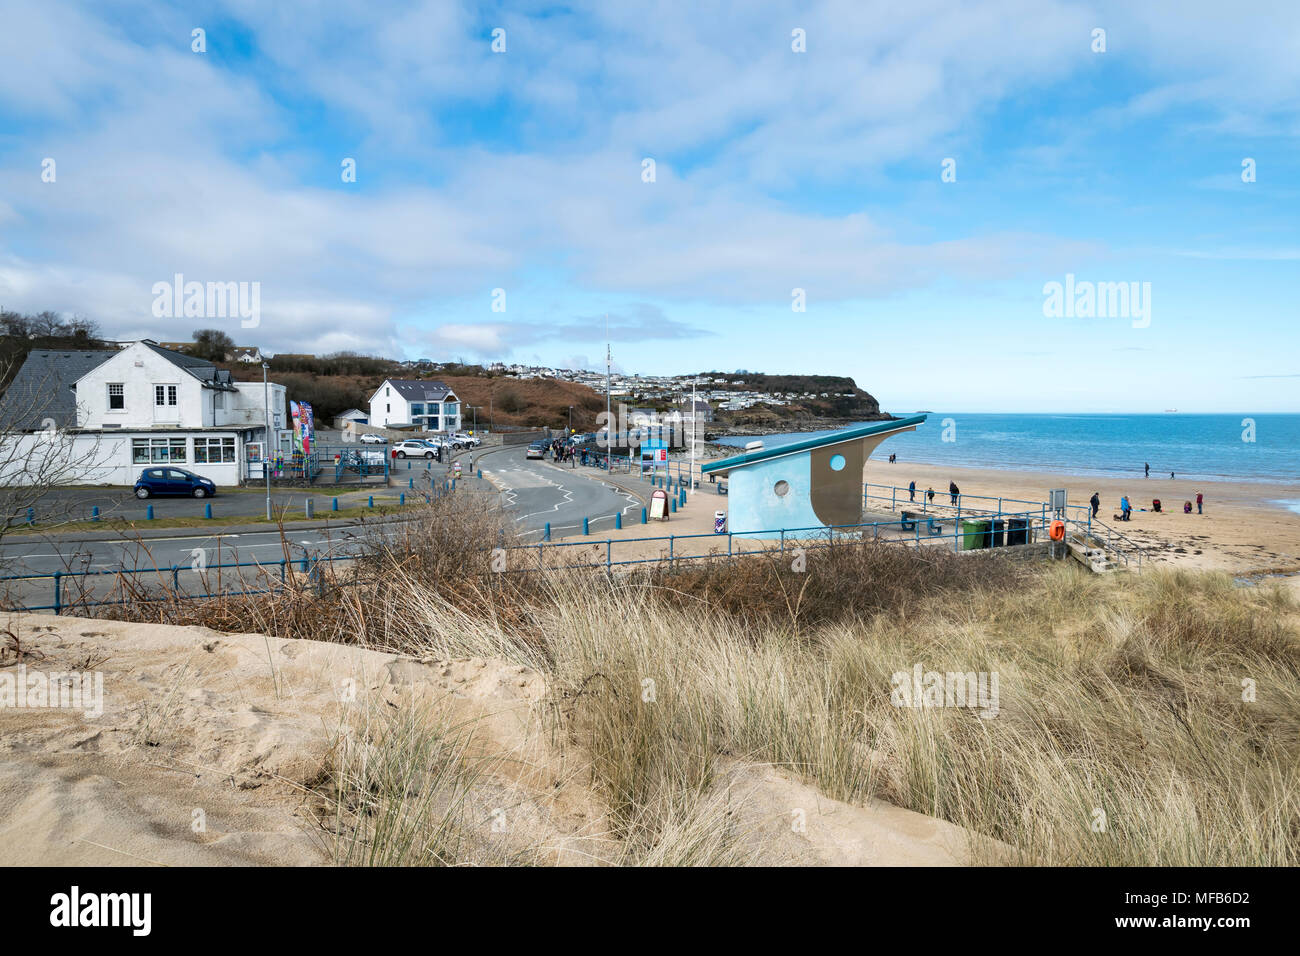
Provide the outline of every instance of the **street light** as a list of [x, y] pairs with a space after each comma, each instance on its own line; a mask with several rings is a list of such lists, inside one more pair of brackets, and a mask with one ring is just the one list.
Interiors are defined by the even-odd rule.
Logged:
[[568, 432], [570, 435], [573, 433], [572, 424], [572, 416], [573, 406], [568, 406]]
[[264, 401], [266, 421], [266, 432], [263, 453], [263, 467], [265, 479], [266, 495], [266, 517], [268, 521], [273, 520], [270, 484], [270, 454], [271, 432], [271, 411], [269, 401], [269, 386], [267, 376], [269, 365], [263, 361], [262, 366], [264, 382]]

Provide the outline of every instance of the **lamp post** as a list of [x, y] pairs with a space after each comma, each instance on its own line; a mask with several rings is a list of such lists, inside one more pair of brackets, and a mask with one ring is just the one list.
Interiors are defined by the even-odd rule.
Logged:
[[264, 401], [266, 421], [266, 433], [263, 452], [263, 467], [265, 479], [266, 497], [266, 517], [269, 522], [273, 517], [272, 511], [270, 474], [271, 422], [271, 412], [269, 400], [269, 385], [267, 375], [270, 366], [264, 361], [262, 365], [264, 384]]
[[570, 435], [573, 433], [572, 424], [572, 416], [573, 406], [568, 406], [568, 432]]

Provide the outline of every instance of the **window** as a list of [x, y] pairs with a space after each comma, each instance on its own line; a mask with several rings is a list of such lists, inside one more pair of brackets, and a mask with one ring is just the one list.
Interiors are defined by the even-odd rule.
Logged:
[[790, 489], [788, 482], [784, 480], [779, 480], [774, 486], [774, 493], [779, 497], [783, 497], [787, 495]]
[[124, 398], [124, 383], [110, 383], [107, 385], [108, 393], [108, 410], [124, 410], [125, 403]]
[[386, 404], [386, 412], [391, 412], [391, 404]]
[[132, 438], [132, 464], [186, 463], [186, 438]]
[[155, 385], [155, 406], [168, 406], [173, 407], [177, 405], [177, 398], [178, 386], [174, 385]]
[[222, 437], [204, 438], [196, 437], [194, 440], [195, 464], [232, 463], [236, 461], [235, 439], [231, 437]]
[[425, 412], [425, 407], [424, 403], [411, 403], [411, 416], [422, 416]]
[[220, 410], [225, 408], [225, 393], [222, 391], [215, 391], [213, 399], [213, 404], [214, 410]]
[[839, 454], [831, 456], [829, 463], [830, 468], [835, 471], [840, 471], [844, 469], [846, 465], [846, 460], [844, 456]]

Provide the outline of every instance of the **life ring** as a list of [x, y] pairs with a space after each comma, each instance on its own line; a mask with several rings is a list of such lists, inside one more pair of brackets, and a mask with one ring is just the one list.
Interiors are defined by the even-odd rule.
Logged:
[[1061, 520], [1054, 520], [1049, 527], [1049, 536], [1052, 541], [1062, 541], [1065, 536], [1065, 523]]

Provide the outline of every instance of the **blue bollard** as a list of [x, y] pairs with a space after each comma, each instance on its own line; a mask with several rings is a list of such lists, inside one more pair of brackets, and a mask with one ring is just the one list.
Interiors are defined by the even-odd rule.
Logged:
[[408, 480], [408, 489], [413, 489], [414, 485], [413, 478], [412, 478]]
[[675, 496], [670, 502], [671, 512], [675, 513], [677, 510], [677, 500]]
[[583, 535], [589, 535], [589, 520], [586, 516], [583, 519]]
[[154, 510], [152, 504], [146, 506], [146, 520], [154, 520]]
[[544, 530], [543, 540], [549, 542], [551, 539], [551, 527], [550, 522], [546, 522]]
[[34, 525], [34, 508], [30, 507], [27, 510], [27, 525]]
[[205, 503], [205, 513], [204, 515], [205, 519], [212, 519], [212, 512], [211, 503]]
[[98, 522], [100, 514], [98, 506], [92, 506], [91, 513], [91, 521]]
[[621, 511], [615, 514], [615, 529], [622, 529]]
[[372, 494], [368, 500], [368, 507], [373, 508], [374, 506], [374, 498]]
[[405, 493], [403, 492], [399, 494], [399, 505], [404, 507], [405, 501]]
[[338, 503], [338, 497], [333, 497], [332, 500], [332, 508], [331, 510], [336, 512], [339, 510]]
[[641, 510], [641, 524], [647, 524], [647, 510], [644, 506]]
[[482, 471], [480, 467], [477, 472], [477, 477], [482, 480]]

